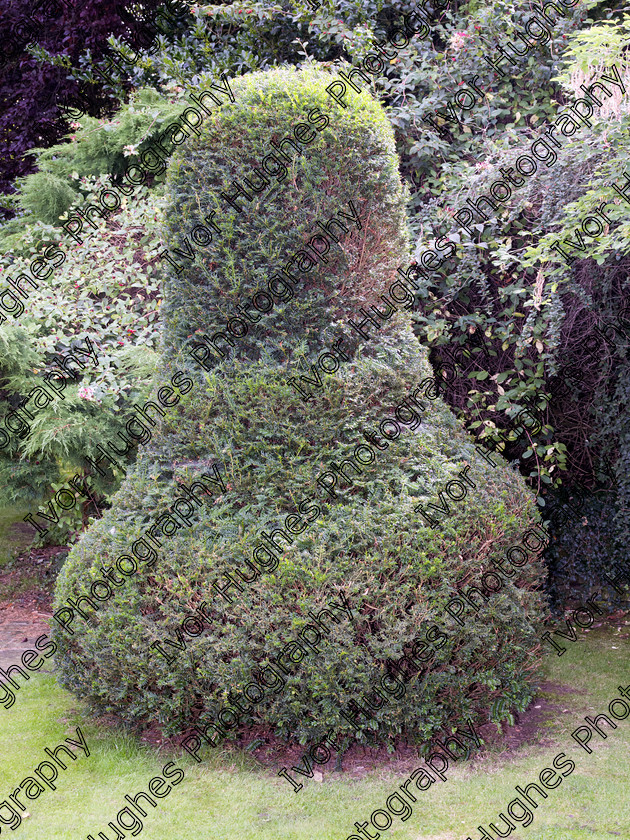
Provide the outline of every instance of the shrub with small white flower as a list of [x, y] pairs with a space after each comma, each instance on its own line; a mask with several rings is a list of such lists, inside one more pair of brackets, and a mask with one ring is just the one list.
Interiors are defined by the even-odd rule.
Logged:
[[90, 386], [83, 386], [78, 388], [77, 394], [80, 399], [82, 399], [94, 402], [100, 402], [100, 400], [97, 400], [94, 395], [95, 394], [94, 389]]
[[[157, 356], [161, 291], [156, 255], [160, 244], [158, 225], [161, 212], [160, 190], [141, 188], [119, 213], [107, 220], [97, 220], [98, 227], [82, 245], [67, 249], [65, 262], [25, 300], [25, 312], [11, 323], [0, 326], [1, 361], [0, 366], [0, 419], [39, 383], [47, 370], [54, 370], [54, 359], [72, 352], [72, 344], [84, 348], [87, 335], [98, 354], [99, 365], [88, 364], [63, 391], [63, 397], [37, 412], [24, 439], [15, 438], [0, 454], [0, 502], [47, 500], [52, 484], [86, 468], [85, 457], [99, 457], [95, 446], [112, 441], [120, 450], [124, 447], [117, 433], [131, 416], [132, 403], [149, 398]], [[22, 235], [23, 256], [0, 258], [0, 277], [28, 270], [29, 256], [40, 245], [61, 243], [58, 230], [40, 222], [27, 226]], [[118, 482], [95, 475], [90, 477], [102, 500], [117, 488]], [[83, 187], [98, 193], [107, 181], [103, 178], [83, 178]], [[65, 534], [51, 530], [51, 537], [62, 540]]]
[[471, 37], [466, 31], [457, 31], [449, 38], [449, 43], [450, 49], [456, 52], [462, 49], [465, 45], [468, 38]]

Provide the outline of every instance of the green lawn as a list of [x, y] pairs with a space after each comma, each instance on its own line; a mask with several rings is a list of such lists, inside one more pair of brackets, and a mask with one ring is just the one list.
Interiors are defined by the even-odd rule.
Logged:
[[20, 506], [13, 506], [0, 508], [0, 571], [22, 550], [30, 544], [34, 530], [23, 522], [22, 517], [30, 511]]
[[[0, 708], [0, 802], [45, 758], [44, 747], [55, 748], [66, 736], [76, 738], [75, 726], [80, 725], [92, 754], [87, 758], [82, 751], [66, 771], [59, 770], [56, 792], [48, 789], [29, 805], [30, 814], [16, 830], [16, 836], [38, 840], [81, 840], [102, 830], [109, 840], [115, 835], [107, 824], [125, 804], [124, 795], [146, 790], [150, 779], [171, 759], [185, 771], [185, 779], [144, 818], [144, 837], [175, 840], [344, 840], [354, 832], [354, 820], [365, 821], [409, 775], [379, 768], [361, 781], [327, 774], [323, 782], [310, 781], [298, 795], [271, 771], [262, 770], [250, 757], [239, 758], [232, 753], [214, 754], [200, 766], [187, 756], [143, 747], [127, 736], [91, 724], [71, 695], [60, 689], [51, 675], [37, 675], [19, 691], [12, 709]], [[559, 751], [576, 761], [576, 770], [534, 811], [535, 819], [528, 827], [517, 826], [511, 840], [609, 840], [613, 837], [630, 838], [630, 781], [629, 777], [630, 717], [605, 739], [593, 734], [594, 753], [588, 756], [569, 736], [586, 714], [605, 712], [611, 699], [619, 695], [618, 686], [630, 684], [630, 669], [623, 664], [629, 648], [624, 627], [593, 630], [571, 645], [564, 656], [548, 655], [545, 664], [546, 679], [574, 690], [545, 698], [557, 704], [555, 717], [544, 722], [536, 737], [551, 742], [545, 747], [525, 743], [514, 752], [496, 750], [466, 765], [455, 763], [447, 783], [437, 782], [425, 793], [416, 790], [418, 800], [408, 821], [395, 817], [391, 829], [382, 831], [380, 837], [410, 840], [478, 840], [477, 826], [494, 822], [516, 794], [513, 786], [532, 783]], [[2, 826], [4, 836], [12, 833], [7, 824]]]

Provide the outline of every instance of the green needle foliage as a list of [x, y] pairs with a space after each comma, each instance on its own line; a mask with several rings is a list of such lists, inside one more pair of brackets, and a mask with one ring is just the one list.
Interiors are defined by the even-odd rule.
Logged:
[[[315, 481], [332, 462], [342, 462], [411, 390], [432, 374], [424, 349], [413, 335], [407, 311], [389, 319], [371, 341], [346, 343], [348, 359], [323, 379], [313, 398], [305, 402], [287, 380], [304, 373], [333, 337], [337, 324], [360, 319], [359, 308], [373, 306], [409, 259], [403, 195], [392, 131], [380, 106], [366, 93], [349, 95], [345, 111], [332, 106], [324, 90], [334, 77], [317, 70], [280, 69], [248, 75], [232, 83], [235, 102], [219, 108], [173, 158], [167, 180], [165, 243], [172, 252], [214, 208], [221, 233], [166, 277], [163, 383], [177, 366], [185, 368], [195, 384], [164, 417], [107, 511], [73, 549], [58, 581], [55, 609], [84, 591], [172, 504], [179, 481], [187, 484], [218, 463], [226, 488], [206, 497], [191, 524], [164, 538], [154, 565], [143, 565], [85, 620], [77, 616], [71, 636], [57, 631], [61, 681], [96, 711], [113, 713], [123, 722], [144, 726], [157, 720], [168, 733], [213, 720], [232, 689], [238, 695], [258, 668], [269, 663], [315, 612], [345, 593], [354, 616], [334, 624], [318, 652], [295, 664], [284, 688], [243, 716], [242, 725], [263, 721], [266, 731], [305, 742], [334, 728], [350, 735], [353, 729], [340, 713], [350, 700], [366, 695], [387, 671], [386, 659], [399, 657], [436, 622], [448, 633], [427, 675], [409, 682], [405, 696], [376, 712], [374, 735], [383, 744], [400, 734], [419, 742], [469, 716], [483, 720], [499, 695], [506, 699], [506, 709], [523, 706], [532, 695], [537, 646], [535, 629], [541, 617], [540, 564], [534, 557], [462, 628], [443, 614], [444, 605], [463, 585], [471, 582], [537, 519], [535, 504], [522, 479], [499, 458], [496, 469], [482, 460], [441, 399], [428, 400], [423, 422], [377, 450], [374, 461], [339, 486], [333, 499]], [[359, 208], [363, 228], [347, 234], [295, 289], [294, 298], [276, 307], [206, 373], [187, 355], [191, 340], [222, 328], [238, 304], [258, 290], [328, 218], [350, 202]], [[331, 122], [289, 167], [291, 173], [269, 200], [245, 202], [240, 215], [219, 198], [233, 180], [247, 177], [265, 153], [314, 109], [331, 114]], [[262, 529], [282, 528], [301, 503], [311, 504], [311, 520], [279, 554], [277, 567], [252, 579], [252, 551]], [[467, 465], [476, 487], [437, 528], [427, 528], [414, 506], [437, 501], [437, 493]], [[197, 637], [185, 636], [186, 648], [168, 663], [149, 646], [176, 637], [183, 618], [204, 601], [211, 620]], [[231, 604], [212, 588], [229, 571], [243, 590], [230, 589]]]

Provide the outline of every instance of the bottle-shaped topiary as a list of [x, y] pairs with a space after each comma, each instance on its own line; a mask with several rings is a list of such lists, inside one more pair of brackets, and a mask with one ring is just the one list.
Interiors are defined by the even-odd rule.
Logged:
[[[461, 625], [443, 609], [464, 585], [472, 584], [536, 520], [535, 505], [520, 476], [497, 458], [497, 468], [481, 458], [429, 383], [432, 372], [402, 304], [392, 315], [382, 298], [408, 261], [404, 201], [393, 134], [381, 108], [367, 93], [348, 93], [345, 110], [332, 102], [324, 90], [333, 79], [326, 71], [282, 69], [248, 75], [230, 83], [236, 101], [215, 110], [171, 160], [165, 228], [170, 265], [165, 294], [164, 367], [156, 393], [182, 368], [169, 407], [108, 510], [74, 548], [59, 578], [55, 610], [84, 593], [95, 603], [61, 615], [74, 633], [56, 632], [63, 683], [94, 707], [137, 725], [157, 720], [168, 733], [211, 721], [228, 737], [256, 721], [288, 739], [315, 739], [332, 729], [352, 736], [358, 725], [346, 711], [352, 699], [370, 711], [369, 733], [382, 743], [401, 733], [419, 741], [467, 716], [484, 715], [497, 696], [520, 706], [530, 697], [536, 639], [530, 623], [540, 619], [539, 562], [531, 552], [496, 594], [463, 603]], [[120, 570], [110, 596], [96, 603], [89, 586], [113, 565]], [[416, 656], [407, 685], [384, 676], [403, 653]], [[433, 525], [414, 510], [418, 505], [441, 504], [447, 507]], [[373, 314], [363, 337], [348, 325], [363, 321], [362, 309]], [[465, 501], [443, 492], [450, 481], [465, 487]], [[209, 493], [188, 489], [204, 472]], [[316, 617], [322, 608], [343, 601], [350, 607]], [[197, 493], [186, 522], [180, 501]], [[322, 367], [316, 361], [338, 342]], [[239, 183], [247, 195], [234, 196]]]

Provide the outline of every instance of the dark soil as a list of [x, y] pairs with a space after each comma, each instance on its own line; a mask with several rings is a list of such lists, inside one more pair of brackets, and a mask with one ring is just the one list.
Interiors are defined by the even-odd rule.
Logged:
[[5, 610], [23, 611], [25, 614], [43, 612], [51, 614], [54, 584], [60, 568], [68, 552], [67, 548], [62, 545], [38, 549], [30, 549], [13, 560], [0, 571], [0, 611]]
[[27, 649], [34, 649], [34, 642], [37, 637], [50, 632], [48, 620], [51, 616], [54, 583], [63, 560], [67, 554], [67, 548], [59, 546], [39, 549], [27, 549], [0, 569], [0, 667], [6, 667], [20, 662], [22, 652]]
[[[575, 692], [568, 686], [546, 682], [541, 684], [538, 696], [524, 713], [514, 715], [515, 721], [513, 726], [504, 723], [500, 733], [495, 724], [489, 723], [474, 728], [485, 745], [475, 755], [480, 756], [490, 748], [500, 747], [504, 758], [508, 757], [525, 745], [547, 746], [553, 742], [544, 724], [550, 720], [558, 719], [563, 713], [562, 705], [546, 699], [546, 695], [570, 694]], [[342, 764], [343, 773], [352, 778], [359, 778], [380, 768], [399, 774], [409, 773], [424, 760], [420, 747], [400, 742], [390, 754], [386, 747], [374, 748], [355, 745], [344, 754]], [[301, 761], [306, 747], [292, 745], [288, 746], [277, 738], [265, 727], [252, 727], [244, 732], [237, 742], [223, 743], [220, 749], [230, 755], [245, 750], [263, 767], [276, 772], [282, 767], [305, 766]], [[172, 739], [164, 738], [157, 726], [143, 732], [141, 741], [157, 746], [170, 746], [178, 748], [180, 737]], [[336, 753], [332, 751], [332, 757], [326, 765], [314, 765], [315, 781], [322, 781], [324, 777], [339, 770]], [[293, 771], [292, 776], [300, 782], [305, 780]], [[474, 752], [469, 759], [474, 766], [475, 756]]]

